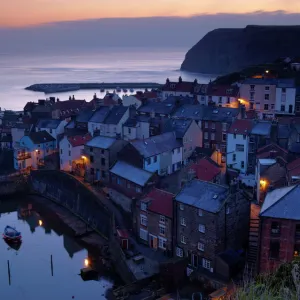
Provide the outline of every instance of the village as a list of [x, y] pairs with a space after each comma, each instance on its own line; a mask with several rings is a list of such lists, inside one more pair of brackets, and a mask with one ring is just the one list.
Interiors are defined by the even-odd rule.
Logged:
[[[188, 82], [179, 77], [177, 81], [166, 80], [162, 88], [142, 91], [120, 97], [117, 92], [109, 92], [101, 99], [96, 94], [88, 101], [70, 96], [68, 100], [52, 97], [27, 103], [22, 112], [0, 111], [1, 152], [13, 152], [13, 172], [28, 173], [33, 170], [55, 170], [68, 173], [88, 187], [105, 196], [105, 202], [120, 216], [116, 223], [124, 252], [129, 251], [133, 243], [141, 246], [146, 268], [135, 273], [137, 281], [159, 272], [165, 274], [173, 284], [184, 277], [203, 282], [216, 290], [229, 288], [233, 280], [273, 271], [284, 262], [289, 262], [300, 255], [300, 215], [297, 210], [300, 197], [300, 91], [296, 78], [280, 78], [280, 73], [264, 67], [263, 71], [234, 82], [226, 83], [216, 80], [204, 85], [198, 81]], [[295, 72], [300, 72], [300, 63], [296, 60], [286, 59], [283, 64]]]

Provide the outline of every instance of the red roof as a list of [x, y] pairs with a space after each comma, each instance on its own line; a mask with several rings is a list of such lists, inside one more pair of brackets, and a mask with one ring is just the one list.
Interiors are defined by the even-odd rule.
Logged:
[[290, 171], [296, 168], [300, 167], [300, 158], [297, 159], [291, 162], [287, 165], [287, 170]]
[[272, 143], [258, 149], [257, 152], [257, 158], [261, 158], [270, 157], [270, 152], [280, 152], [280, 154], [286, 154], [289, 152], [286, 149], [282, 148], [279, 145]]
[[66, 101], [59, 101], [54, 104], [53, 107], [54, 110], [58, 109], [61, 110], [73, 110], [78, 108], [79, 109], [88, 103], [84, 100], [68, 100]]
[[250, 133], [251, 130], [253, 126], [253, 124], [252, 120], [244, 119], [240, 120], [238, 119], [233, 122], [228, 132], [232, 134], [246, 134]]
[[148, 210], [156, 213], [162, 215], [172, 218], [173, 216], [173, 199], [174, 195], [171, 193], [158, 189], [154, 188], [145, 196], [143, 200], [151, 200], [149, 205], [148, 206]]
[[237, 86], [225, 85], [220, 85], [210, 84], [209, 86], [208, 84], [207, 95], [210, 96], [215, 96], [232, 97], [238, 97], [239, 92], [239, 88]]
[[128, 231], [124, 229], [120, 230], [122, 229], [117, 229], [117, 233], [119, 237], [119, 238], [124, 239], [128, 239], [129, 237]]
[[183, 81], [181, 82], [166, 82], [166, 83], [163, 88], [164, 91], [169, 91], [186, 92], [194, 92], [194, 87], [195, 89], [196, 83], [194, 82], [189, 82]]
[[92, 139], [92, 136], [90, 134], [87, 134], [83, 135], [69, 136], [68, 139], [69, 143], [73, 146], [72, 147], [82, 146], [83, 145], [87, 142]]
[[195, 173], [196, 178], [203, 181], [207, 181], [209, 182], [214, 180], [216, 176], [220, 174], [221, 171], [219, 167], [213, 162], [206, 158], [203, 158], [198, 161], [198, 162], [193, 164], [190, 166], [190, 170], [193, 170]]

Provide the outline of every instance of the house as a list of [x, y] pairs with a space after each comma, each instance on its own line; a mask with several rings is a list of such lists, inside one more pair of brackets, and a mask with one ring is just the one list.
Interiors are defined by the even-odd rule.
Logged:
[[110, 137], [99, 136], [95, 136], [85, 144], [83, 154], [85, 158], [86, 169], [85, 178], [87, 181], [93, 183], [97, 181], [105, 182], [109, 182], [109, 170], [116, 161], [118, 152], [125, 146], [127, 142], [123, 140]]
[[14, 148], [14, 166], [16, 170], [23, 170], [28, 168], [32, 168], [36, 169], [43, 166], [45, 157], [50, 155], [54, 153], [56, 148], [56, 141], [48, 132], [44, 131], [40, 131], [38, 132], [32, 132], [27, 135], [23, 136], [20, 140], [19, 144]]
[[256, 158], [257, 150], [262, 147], [266, 146], [267, 145], [271, 142], [271, 132], [272, 126], [271, 122], [267, 121], [255, 121], [255, 122], [251, 130], [249, 138], [248, 160], [248, 168], [247, 173], [250, 174], [255, 174]]
[[190, 119], [195, 121], [201, 129], [201, 122], [204, 117], [206, 107], [202, 105], [184, 105], [180, 107], [178, 109], [178, 106], [176, 110], [173, 114], [172, 118], [175, 119]]
[[248, 163], [249, 143], [250, 135], [252, 128], [254, 124], [252, 120], [243, 119], [241, 120], [235, 120], [230, 127], [227, 136], [227, 147], [226, 164], [228, 168], [236, 170], [243, 174], [247, 172], [248, 168]]
[[144, 101], [143, 93], [138, 94], [138, 93], [134, 95], [123, 95], [122, 100], [122, 105], [127, 107], [128, 106], [133, 106], [137, 108], [137, 109], [142, 105], [145, 100]]
[[239, 106], [239, 87], [235, 85], [222, 85], [210, 83], [208, 86], [206, 94], [206, 104], [213, 104], [220, 107], [225, 107], [238, 108]]
[[194, 96], [195, 90], [196, 86], [197, 88], [198, 83], [196, 79], [192, 82], [183, 81], [181, 77], [180, 76], [178, 82], [172, 82], [168, 79], [167, 79], [165, 84], [162, 88], [162, 99], [164, 100], [170, 96]]
[[110, 169], [110, 174], [109, 195], [112, 201], [122, 207], [124, 211], [131, 213], [135, 210], [136, 205], [136, 201], [150, 189], [155, 186], [156, 182], [156, 177], [154, 173], [146, 171], [140, 168], [134, 166], [123, 161], [117, 161], [115, 165]]
[[39, 119], [37, 123], [36, 124], [36, 131], [46, 131], [56, 140], [58, 140], [58, 136], [64, 133], [64, 128], [66, 124], [67, 124], [65, 120], [55, 119]]
[[155, 102], [149, 102], [139, 107], [137, 110], [138, 115], [154, 118], [156, 117], [165, 118], [170, 118], [173, 113], [176, 110], [177, 106], [175, 103]]
[[195, 178], [202, 181], [205, 181], [219, 184], [221, 181], [221, 170], [220, 166], [215, 163], [211, 158], [207, 157], [203, 157], [195, 162], [188, 166], [188, 168], [187, 173], [191, 175], [190, 176], [191, 179]]
[[39, 100], [37, 105], [35, 105], [35, 106], [31, 112], [30, 117], [31, 115], [32, 120], [35, 122], [40, 119], [47, 118], [47, 119], [52, 118], [52, 104], [54, 103], [44, 100]]
[[149, 138], [150, 134], [150, 120], [144, 120], [138, 116], [134, 116], [136, 117], [129, 118], [123, 125], [123, 133], [122, 135], [124, 140], [131, 141], [139, 139], [145, 139]]
[[147, 139], [142, 140], [138, 140], [131, 142], [127, 145], [124, 148], [120, 153], [119, 158], [140, 168], [153, 173], [156, 172], [161, 176], [167, 175], [172, 173], [176, 171], [181, 168], [182, 162], [183, 152], [181, 143], [177, 140], [174, 132], [169, 132], [156, 136], [151, 137]]
[[[89, 128], [91, 134], [94, 134], [95, 128], [99, 129], [100, 135], [104, 136], [113, 137], [122, 136], [123, 130], [123, 125], [131, 115], [133, 108], [120, 105], [112, 107], [106, 115], [106, 109], [102, 108], [98, 111], [94, 119], [92, 115], [92, 122], [89, 121]], [[95, 122], [97, 117], [102, 121], [98, 123]], [[96, 126], [93, 130], [93, 125]]]
[[76, 116], [80, 113], [82, 109], [86, 108], [88, 105], [86, 101], [84, 100], [80, 100], [72, 99], [71, 97], [71, 99], [64, 101], [57, 100], [52, 106], [52, 119], [58, 119], [65, 120], [69, 121], [71, 117]]
[[276, 114], [293, 114], [295, 110], [295, 106], [296, 90], [292, 79], [259, 78], [251, 78], [246, 80], [241, 84], [240, 91], [240, 96], [241, 100], [247, 104], [246, 107], [256, 110], [260, 119], [273, 119]]
[[187, 164], [188, 160], [194, 151], [196, 147], [202, 147], [202, 132], [200, 128], [194, 120], [189, 119], [185, 120], [181, 119], [170, 119], [164, 126], [164, 132], [173, 132], [174, 130], [177, 139], [183, 146], [183, 160], [184, 164]]
[[84, 130], [84, 131], [88, 132], [88, 128], [89, 128], [88, 124], [90, 119], [94, 113], [94, 110], [90, 108], [86, 108], [82, 110], [81, 110], [77, 116], [76, 115], [75, 122], [75, 128]]
[[69, 136], [65, 135], [59, 143], [60, 165], [60, 170], [67, 171], [65, 172], [70, 172], [74, 171], [78, 167], [83, 168], [86, 163], [83, 154], [84, 145], [92, 138], [90, 134], [86, 134], [82, 135]]
[[98, 130], [100, 131], [100, 126], [105, 120], [110, 111], [110, 108], [107, 106], [99, 106], [93, 113], [88, 122], [88, 130], [92, 136], [93, 134], [94, 136], [94, 132]]
[[136, 232], [138, 233], [139, 241], [156, 250], [162, 251], [171, 256], [173, 245], [173, 201], [174, 195], [165, 191], [153, 187], [150, 192], [137, 201], [136, 208]]
[[198, 104], [205, 105], [207, 105], [207, 98], [206, 96], [207, 92], [208, 84], [197, 84], [195, 88], [195, 92]]
[[17, 123], [16, 125], [11, 128], [12, 142], [12, 146], [14, 147], [18, 144], [19, 144], [20, 139], [30, 131], [31, 127], [33, 127], [34, 126], [26, 123]]
[[195, 272], [197, 274], [210, 277], [217, 276], [222, 274], [222, 268], [218, 269], [216, 264], [219, 254], [230, 249], [235, 251], [243, 249], [247, 243], [247, 235], [249, 223], [250, 207], [250, 203], [239, 189], [236, 183], [233, 183], [230, 188], [212, 183], [194, 179], [186, 184], [180, 192], [176, 195], [174, 205], [174, 218], [175, 230], [174, 235], [175, 239], [174, 244], [175, 247], [174, 252], [176, 256], [188, 258], [188, 262], [187, 273]]
[[112, 106], [120, 104], [121, 98], [115, 93], [107, 93], [102, 99], [97, 97], [97, 96], [95, 93], [93, 99], [88, 103], [91, 104], [91, 105], [93, 109], [97, 109], [98, 107], [103, 106], [112, 107]]
[[271, 272], [275, 270], [283, 263], [290, 262], [300, 255], [300, 215], [299, 211], [300, 191], [300, 185], [294, 185], [292, 186], [279, 188], [268, 193], [262, 206], [260, 213], [260, 223], [261, 225], [260, 235], [259, 272]]
[[1, 120], [1, 124], [3, 127], [4, 128], [11, 128], [15, 126], [17, 124], [22, 122], [22, 116], [15, 112], [7, 110], [8, 111], [4, 111]]

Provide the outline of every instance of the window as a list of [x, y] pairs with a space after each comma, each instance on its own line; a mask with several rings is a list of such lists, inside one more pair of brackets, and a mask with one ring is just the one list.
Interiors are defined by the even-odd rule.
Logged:
[[141, 191], [142, 191], [140, 187], [137, 186], [136, 189], [136, 193], [141, 193]]
[[236, 139], [236, 134], [233, 134], [234, 139]]
[[183, 235], [181, 235], [181, 242], [182, 244], [186, 244], [186, 237]]
[[215, 140], [215, 133], [211, 133], [211, 140]]
[[90, 170], [90, 174], [93, 175], [94, 175], [95, 171], [94, 172], [94, 168], [91, 168]]
[[265, 100], [269, 100], [269, 94], [265, 94], [264, 98]]
[[250, 100], [253, 100], [254, 102], [254, 97], [255, 93], [254, 92], [250, 92]]
[[253, 90], [255, 89], [255, 85], [250, 85], [250, 90], [254, 91]]
[[182, 210], [183, 211], [184, 210], [184, 206], [181, 202], [179, 205], [181, 211]]
[[102, 173], [102, 178], [105, 179], [106, 177], [106, 172], [104, 171], [100, 172]]
[[90, 147], [90, 152], [93, 152], [93, 147]]
[[165, 216], [161, 215], [160, 216], [160, 222], [164, 224], [165, 224]]
[[103, 149], [101, 149], [101, 154], [104, 154], [105, 152], [105, 150]]
[[166, 239], [159, 237], [158, 238], [158, 242], [159, 240], [158, 247], [162, 249], [166, 249]]
[[227, 139], [227, 135], [228, 134], [224, 133], [222, 135], [222, 140], [224, 143]]
[[269, 91], [270, 89], [270, 87], [269, 86], [265, 86], [265, 91]]
[[215, 129], [215, 123], [212, 122], [211, 125], [211, 129]]
[[140, 222], [143, 226], [147, 226], [147, 216], [143, 215], [140, 215]]
[[278, 222], [272, 222], [271, 225], [271, 234], [274, 235], [279, 235], [280, 233], [280, 223]]
[[199, 232], [204, 233], [205, 233], [205, 225], [201, 224], [199, 224]]
[[278, 241], [271, 240], [270, 243], [270, 247], [269, 258], [271, 259], [275, 259], [279, 258], [280, 242]]
[[208, 139], [208, 132], [205, 132], [204, 135], [204, 139]]
[[131, 186], [130, 183], [127, 183], [127, 187], [129, 190]]
[[230, 104], [230, 97], [227, 97], [227, 104]]
[[239, 152], [244, 152], [244, 145], [242, 144], [236, 144], [236, 151]]
[[147, 165], [150, 165], [151, 163], [151, 158], [147, 158], [146, 161]]
[[179, 257], [183, 257], [183, 250], [181, 248], [177, 247], [176, 248], [176, 256]]
[[204, 146], [204, 148], [208, 149], [209, 147], [210, 149], [210, 144], [209, 143], [205, 143]]
[[71, 151], [68, 152], [69, 156], [71, 156]]
[[157, 161], [157, 156], [153, 156], [155, 157], [153, 159], [155, 164]]
[[198, 209], [198, 216], [203, 216], [203, 210], [202, 209]]
[[205, 128], [208, 128], [208, 122], [205, 122]]
[[250, 103], [250, 109], [253, 109], [254, 108], [254, 104], [252, 103]]
[[90, 156], [90, 162], [93, 163], [94, 161], [94, 157], [92, 156]]
[[230, 207], [227, 206], [226, 209], [226, 215], [229, 215], [230, 213]]
[[159, 225], [159, 234], [164, 235], [165, 235], [165, 226], [163, 225]]
[[222, 104], [222, 97], [219, 97], [218, 103], [221, 104]]
[[273, 105], [275, 104], [271, 104], [271, 109], [273, 110], [275, 106]]
[[225, 131], [227, 130], [227, 123], [222, 123], [222, 130]]
[[285, 105], [281, 105], [281, 111], [284, 112], [285, 110]]
[[146, 211], [147, 211], [147, 204], [145, 202], [141, 202], [141, 210]]
[[264, 110], [268, 111], [267, 110], [269, 109], [269, 105], [268, 104], [264, 104]]
[[203, 251], [204, 251], [205, 248], [204, 243], [200, 242], [198, 242], [198, 250]]
[[117, 178], [117, 184], [120, 185], [121, 183], [121, 182], [120, 178]]
[[128, 134], [131, 134], [131, 128], [128, 128]]
[[202, 264], [203, 268], [210, 270], [211, 268], [211, 262], [208, 260], [204, 258], [203, 257]]
[[286, 93], [286, 88], [282, 88], [282, 93]]
[[245, 141], [246, 139], [246, 135], [244, 133], [243, 138]]
[[241, 161], [241, 168], [243, 169], [245, 166], [244, 161]]
[[181, 224], [182, 226], [186, 226], [186, 222], [184, 217], [181, 217], [180, 221], [181, 219]]
[[148, 232], [146, 230], [142, 229], [140, 229], [140, 238], [146, 241], [148, 241]]
[[63, 154], [63, 149], [60, 149], [60, 154]]

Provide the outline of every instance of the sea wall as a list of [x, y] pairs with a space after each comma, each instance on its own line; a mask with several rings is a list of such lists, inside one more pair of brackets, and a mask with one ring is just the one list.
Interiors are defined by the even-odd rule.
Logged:
[[0, 181], [0, 198], [6, 197], [13, 196], [17, 194], [26, 194], [29, 190], [29, 188], [26, 177], [22, 175], [18, 175], [18, 176], [9, 177], [8, 175], [7, 179], [2, 178]]

